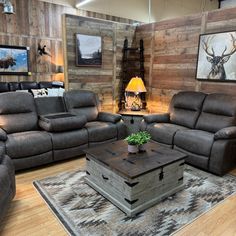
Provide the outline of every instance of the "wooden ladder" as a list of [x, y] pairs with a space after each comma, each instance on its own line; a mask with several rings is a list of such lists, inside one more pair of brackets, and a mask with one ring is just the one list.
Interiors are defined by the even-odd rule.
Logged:
[[[120, 88], [120, 96], [119, 105], [118, 103], [119, 110], [124, 110], [125, 108], [125, 89], [127, 86], [132, 77], [133, 77], [137, 76], [142, 78], [145, 84], [144, 77], [144, 53], [143, 40], [141, 39], [139, 43], [140, 43], [139, 47], [128, 47], [128, 41], [127, 37], [124, 41], [123, 51], [122, 66], [122, 82]], [[141, 95], [141, 99], [143, 102], [143, 107], [145, 110], [146, 104], [145, 99], [145, 95], [143, 92]]]

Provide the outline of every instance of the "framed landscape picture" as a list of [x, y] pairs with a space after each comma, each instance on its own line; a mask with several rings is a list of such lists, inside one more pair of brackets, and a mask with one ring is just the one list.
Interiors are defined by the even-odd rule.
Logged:
[[226, 82], [236, 82], [236, 31], [229, 32], [225, 32], [209, 34], [204, 34], [200, 35], [199, 39], [198, 58], [197, 64], [196, 79], [201, 80], [211, 81]]
[[0, 75], [28, 75], [30, 74], [29, 69], [29, 48], [27, 47], [13, 46], [0, 45]]
[[76, 65], [79, 66], [90, 66], [101, 67], [102, 63], [102, 37], [100, 36], [96, 36], [81, 34], [76, 34]]

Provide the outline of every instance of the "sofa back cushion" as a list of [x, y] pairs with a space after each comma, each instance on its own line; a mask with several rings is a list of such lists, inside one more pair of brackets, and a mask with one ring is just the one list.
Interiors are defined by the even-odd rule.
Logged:
[[9, 90], [9, 86], [7, 82], [0, 82], [0, 93], [4, 92], [8, 92]]
[[0, 128], [4, 129], [9, 135], [9, 133], [22, 132], [32, 130], [36, 130], [37, 128], [37, 124], [38, 120], [35, 107], [33, 96], [29, 93], [23, 93], [9, 92], [7, 93], [1, 93], [0, 96]]
[[169, 110], [170, 114], [170, 122], [179, 125], [184, 126], [190, 128], [194, 128], [195, 126], [201, 110], [202, 108], [203, 102], [206, 96], [207, 95], [201, 92], [188, 91], [184, 91], [174, 95], [171, 102]]
[[236, 125], [236, 96], [229, 95], [225, 94], [216, 93], [212, 94], [209, 94], [206, 98], [204, 102], [202, 111], [200, 115], [197, 123], [196, 128], [214, 133], [223, 128]]
[[66, 106], [65, 108], [64, 98], [62, 97], [37, 97], [36, 99], [35, 97], [35, 102], [36, 108], [38, 115], [43, 115], [55, 113], [59, 113], [66, 112]]
[[85, 115], [87, 119], [87, 121], [92, 121], [96, 120], [98, 115], [99, 109], [99, 101], [97, 95], [91, 91], [83, 90], [72, 90], [67, 92], [66, 93], [65, 91], [64, 96], [66, 107], [69, 112], [73, 114], [80, 115]]

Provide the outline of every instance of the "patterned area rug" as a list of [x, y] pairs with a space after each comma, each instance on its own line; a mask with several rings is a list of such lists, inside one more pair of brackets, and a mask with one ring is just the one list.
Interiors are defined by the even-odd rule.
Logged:
[[215, 176], [192, 167], [186, 166], [184, 177], [185, 189], [177, 193], [151, 208], [139, 214], [134, 218], [130, 218], [94, 190], [84, 183], [83, 177], [85, 176], [85, 172], [81, 171], [66, 172], [59, 175], [34, 182], [34, 185], [51, 209], [71, 235], [108, 236], [121, 236], [128, 235], [132, 236], [161, 235], [169, 235], [195, 219], [199, 216], [207, 211], [217, 204], [236, 192], [236, 177], [229, 175], [222, 177]]

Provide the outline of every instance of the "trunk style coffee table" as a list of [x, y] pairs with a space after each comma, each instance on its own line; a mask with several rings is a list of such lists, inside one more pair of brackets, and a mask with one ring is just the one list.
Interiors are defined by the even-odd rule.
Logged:
[[127, 142], [120, 140], [109, 144], [105, 144], [85, 150], [86, 155], [87, 167], [86, 175], [85, 179], [86, 183], [131, 217], [155, 204], [167, 197], [175, 193], [183, 188], [183, 180], [184, 160], [186, 155], [180, 152], [167, 148], [155, 143], [148, 143], [146, 152], [134, 154], [129, 154], [127, 150]]

